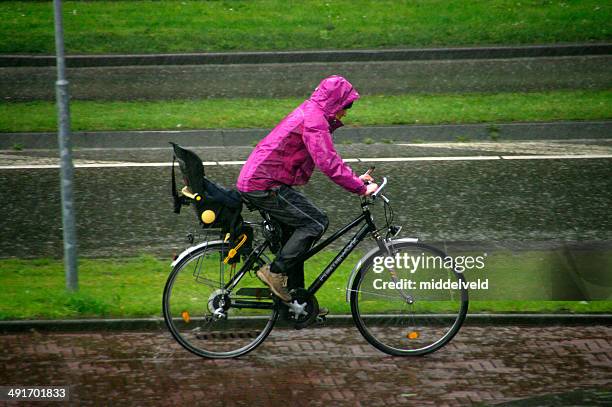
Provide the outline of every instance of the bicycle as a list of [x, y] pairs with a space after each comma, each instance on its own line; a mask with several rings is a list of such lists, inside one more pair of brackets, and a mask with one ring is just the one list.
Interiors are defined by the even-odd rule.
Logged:
[[[371, 197], [361, 197], [361, 214], [328, 238], [312, 247], [301, 259], [307, 260], [357, 226], [361, 227], [309, 287], [291, 291], [292, 299], [290, 303], [281, 302], [253, 273], [270, 260], [263, 252], [270, 247], [275, 251], [279, 244], [279, 229], [266, 212], [260, 211], [264, 221], [247, 223], [261, 228], [264, 239], [252, 247], [247, 255], [235, 257], [237, 248], [222, 239], [204, 242], [186, 249], [175, 259], [163, 293], [163, 310], [165, 322], [174, 338], [186, 349], [199, 356], [210, 358], [230, 358], [243, 355], [253, 350], [267, 338], [283, 310], [296, 329], [302, 329], [314, 323], [318, 315], [319, 306], [315, 295], [353, 250], [370, 234], [377, 245], [360, 259], [353, 269], [347, 282], [346, 299], [350, 304], [352, 317], [359, 331], [370, 344], [385, 353], [397, 356], [416, 356], [431, 353], [446, 345], [458, 332], [466, 317], [469, 302], [465, 276], [455, 268], [454, 263], [442, 250], [419, 242], [414, 238], [396, 238], [402, 227], [392, 225], [393, 213], [389, 198], [381, 193], [387, 184], [386, 177]], [[383, 200], [386, 224], [383, 228], [377, 229], [369, 206]], [[418, 275], [412, 267], [404, 267], [411, 257], [434, 263], [432, 268], [423, 269], [428, 273]], [[439, 279], [443, 283], [446, 276], [448, 282], [457, 283], [458, 288], [432, 289]], [[233, 265], [227, 260], [234, 257]]]

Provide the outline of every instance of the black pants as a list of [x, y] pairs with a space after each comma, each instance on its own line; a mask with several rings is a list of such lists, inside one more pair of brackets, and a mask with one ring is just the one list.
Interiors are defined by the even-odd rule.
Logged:
[[271, 218], [280, 224], [282, 232], [282, 246], [271, 266], [271, 271], [288, 275], [288, 290], [304, 286], [304, 262], [297, 258], [308, 251], [312, 246], [323, 234], [327, 228], [329, 223], [327, 215], [314, 205], [304, 195], [288, 186], [282, 186], [271, 190], [243, 193], [247, 200], [258, 208], [269, 213]]

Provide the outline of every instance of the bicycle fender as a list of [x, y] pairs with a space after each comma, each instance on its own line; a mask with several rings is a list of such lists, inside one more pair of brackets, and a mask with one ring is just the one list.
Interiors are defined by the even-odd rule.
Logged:
[[216, 244], [220, 244], [224, 242], [221, 240], [215, 240], [213, 241], [207, 241], [194, 246], [189, 247], [179, 254], [177, 258], [171, 263], [171, 267], [173, 268], [181, 261], [186, 257], [190, 255], [194, 251], [206, 246]]
[[[350, 302], [350, 296], [352, 284], [354, 279], [362, 265], [368, 262], [381, 248], [379, 247], [375, 247], [365, 254], [356, 264], [352, 270], [347, 283], [346, 292], [346, 303]], [[419, 239], [417, 238], [402, 238], [398, 239], [393, 239], [385, 242], [387, 248], [397, 243], [403, 243], [408, 242], [417, 243]]]

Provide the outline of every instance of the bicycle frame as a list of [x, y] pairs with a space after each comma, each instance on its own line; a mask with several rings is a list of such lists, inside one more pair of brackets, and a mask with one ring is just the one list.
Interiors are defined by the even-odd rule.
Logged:
[[[329, 237], [311, 248], [305, 254], [300, 257], [299, 261], [305, 261], [313, 256], [355, 227], [365, 221], [365, 223], [326, 267], [307, 289], [309, 295], [314, 295], [338, 268], [360, 242], [364, 240], [368, 233], [377, 231], [372, 216], [367, 205], [362, 205], [363, 211], [359, 216]], [[225, 289], [231, 291], [238, 283], [242, 277], [251, 266], [254, 261], [259, 257], [270, 243], [266, 240], [251, 253], [238, 273], [226, 284]], [[263, 304], [256, 305], [248, 303], [258, 308], [263, 308]], [[240, 301], [241, 305], [247, 305], [247, 302]]]
[[361, 215], [325, 240], [317, 244], [302, 256], [301, 260], [305, 261], [320, 251], [358, 225], [365, 221], [366, 222], [357, 232], [353, 237], [332, 260], [312, 283], [307, 290], [310, 295], [314, 295], [337, 269], [350, 254], [359, 243], [364, 240], [368, 233], [375, 231], [376, 229], [369, 211], [366, 207]]

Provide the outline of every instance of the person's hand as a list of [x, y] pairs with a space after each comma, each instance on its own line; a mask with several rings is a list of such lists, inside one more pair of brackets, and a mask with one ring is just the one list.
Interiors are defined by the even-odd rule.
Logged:
[[366, 183], [369, 182], [374, 182], [373, 176], [372, 178], [369, 173], [368, 174], [367, 172], [360, 176], [359, 177], [360, 179]]
[[373, 193], [378, 189], [378, 185], [375, 183], [372, 182], [368, 184], [367, 183], [366, 188], [367, 188], [365, 193], [364, 196], [369, 196]]

